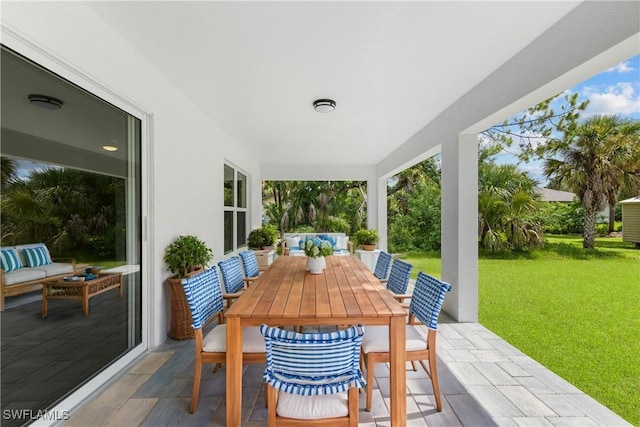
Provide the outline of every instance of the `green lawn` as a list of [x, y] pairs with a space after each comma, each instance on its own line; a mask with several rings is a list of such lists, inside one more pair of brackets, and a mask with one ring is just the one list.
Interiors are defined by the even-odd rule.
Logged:
[[[481, 323], [524, 352], [602, 403], [634, 425], [640, 425], [640, 251], [618, 238], [597, 238], [595, 250], [584, 251], [580, 236], [550, 236], [544, 249], [530, 252], [494, 254], [481, 253], [479, 263], [479, 315]], [[401, 257], [414, 264], [414, 276], [421, 270], [440, 278], [440, 260], [438, 254], [411, 253]]]

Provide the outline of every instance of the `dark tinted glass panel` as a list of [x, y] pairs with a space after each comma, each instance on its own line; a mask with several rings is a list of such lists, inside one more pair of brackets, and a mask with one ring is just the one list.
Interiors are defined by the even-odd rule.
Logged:
[[246, 228], [246, 212], [237, 212], [237, 246], [240, 247], [246, 245], [246, 235], [247, 237]]
[[238, 171], [237, 176], [237, 207], [243, 208], [247, 207], [246, 195], [247, 177]]
[[224, 253], [228, 253], [233, 251], [233, 239], [234, 235], [233, 230], [233, 221], [234, 211], [225, 211], [224, 214]]
[[234, 205], [233, 198], [234, 171], [234, 169], [226, 165], [224, 167], [224, 206], [232, 207]]

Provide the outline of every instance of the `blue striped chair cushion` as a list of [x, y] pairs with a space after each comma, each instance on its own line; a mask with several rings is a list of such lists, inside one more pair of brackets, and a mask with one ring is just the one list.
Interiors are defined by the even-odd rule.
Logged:
[[193, 328], [198, 329], [204, 326], [209, 319], [223, 309], [223, 303], [218, 275], [216, 267], [212, 266], [211, 268], [190, 277], [183, 279], [182, 283], [193, 321]]
[[14, 271], [23, 267], [22, 263], [18, 255], [14, 249], [2, 249], [0, 252], [0, 262], [2, 269], [6, 272]]
[[222, 278], [226, 293], [235, 293], [244, 289], [244, 282], [239, 259], [236, 257], [232, 257], [218, 263], [222, 276]]
[[383, 279], [385, 280], [389, 278], [390, 268], [391, 268], [392, 256], [388, 253], [384, 251], [381, 251], [378, 257], [374, 271], [374, 276], [379, 279]]
[[257, 277], [260, 273], [257, 259], [255, 254], [252, 250], [249, 250], [238, 253], [242, 262], [243, 269], [246, 277]]
[[48, 250], [43, 246], [39, 246], [32, 248], [27, 248], [23, 249], [23, 253], [29, 267], [35, 267], [40, 266], [47, 265], [52, 263]]
[[306, 396], [331, 394], [343, 392], [352, 387], [365, 387], [365, 382], [359, 368], [360, 348], [364, 331], [363, 325], [352, 326], [344, 330], [328, 333], [298, 333], [264, 325], [259, 328], [265, 339], [266, 349], [266, 368], [263, 378], [273, 387], [284, 392]]
[[425, 325], [429, 328], [435, 330], [437, 329], [438, 319], [446, 293], [453, 289], [450, 285], [422, 272], [418, 273], [410, 305], [410, 311]]
[[413, 266], [405, 261], [397, 259], [393, 263], [387, 284], [387, 288], [393, 293], [401, 295], [406, 293], [408, 286], [410, 278], [410, 274]]

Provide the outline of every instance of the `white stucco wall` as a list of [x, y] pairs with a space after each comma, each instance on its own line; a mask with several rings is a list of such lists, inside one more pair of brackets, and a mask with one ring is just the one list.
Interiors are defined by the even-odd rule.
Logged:
[[168, 81], [122, 38], [81, 2], [2, 2], [2, 40], [3, 44], [142, 119], [147, 130], [143, 136], [143, 154], [147, 163], [143, 163], [143, 179], [148, 188], [143, 210], [145, 236], [143, 260], [143, 290], [150, 298], [149, 346], [153, 347], [165, 341], [169, 319], [169, 297], [164, 281], [169, 276], [162, 258], [165, 246], [180, 234], [195, 234], [214, 249], [214, 263], [223, 258], [223, 167], [225, 159], [250, 175], [252, 228], [260, 224], [260, 167], [241, 142], [231, 138]]

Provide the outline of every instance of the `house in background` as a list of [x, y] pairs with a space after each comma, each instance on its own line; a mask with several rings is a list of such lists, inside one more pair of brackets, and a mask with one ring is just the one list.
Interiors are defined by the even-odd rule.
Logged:
[[[167, 340], [170, 309], [165, 280], [169, 275], [162, 260], [165, 247], [180, 234], [195, 234], [213, 247], [216, 262], [245, 249], [247, 233], [262, 223], [261, 182], [265, 180], [359, 180], [367, 182], [368, 226], [381, 232], [380, 248], [387, 249], [386, 181], [391, 176], [439, 152], [442, 160], [442, 279], [454, 285], [443, 310], [459, 322], [478, 321], [477, 224], [477, 133], [640, 52], [640, 3], [623, 1], [511, 2], [39, 2], [2, 2], [1, 33], [3, 50], [2, 75], [2, 155], [120, 177], [126, 183], [122, 201], [128, 269], [124, 273], [131, 277], [131, 348], [64, 401], [65, 409], [81, 401], [140, 355]], [[50, 95], [65, 102], [57, 111], [31, 108], [29, 94]], [[335, 100], [335, 112], [320, 114], [311, 105], [321, 97]], [[103, 146], [118, 145], [118, 151], [105, 152]], [[99, 110], [105, 113], [88, 117], [83, 114]], [[29, 78], [41, 67], [40, 78]]]
[[640, 197], [635, 197], [619, 202], [622, 207], [622, 221], [623, 225], [622, 230], [622, 235], [623, 241], [635, 243], [636, 248], [640, 248]]
[[540, 200], [544, 202], [552, 202], [567, 203], [571, 203], [578, 200], [577, 197], [574, 193], [560, 190], [556, 190], [547, 188], [537, 188], [536, 190], [540, 196]]

